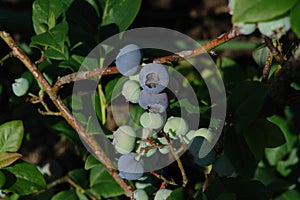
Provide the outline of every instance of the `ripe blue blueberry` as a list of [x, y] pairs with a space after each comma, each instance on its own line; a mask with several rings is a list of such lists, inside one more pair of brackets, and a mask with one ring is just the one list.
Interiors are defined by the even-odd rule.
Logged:
[[137, 45], [133, 44], [130, 44], [123, 47], [118, 54], [116, 58], [116, 65], [118, 70], [121, 74], [125, 76], [129, 76], [133, 75], [137, 73], [140, 67], [140, 65], [142, 58], [142, 54], [140, 49]]
[[169, 75], [166, 67], [163, 65], [161, 64], [151, 63], [146, 65], [141, 69], [139, 78], [141, 87], [146, 91], [150, 93], [158, 93], [165, 89], [167, 86], [169, 82]]
[[15, 79], [15, 81], [12, 85], [12, 89], [15, 95], [19, 97], [22, 96], [27, 93], [27, 92], [29, 88], [29, 83], [27, 79], [23, 78], [17, 78], [19, 79]]
[[154, 94], [146, 92], [148, 91], [142, 90], [139, 95], [139, 99], [138, 101], [140, 106], [146, 110], [150, 112], [157, 113], [161, 113], [165, 111], [168, 106], [168, 99], [166, 93]]
[[118, 161], [118, 168], [120, 177], [129, 180], [136, 180], [142, 177], [142, 176], [144, 172], [144, 162], [139, 156], [137, 153], [130, 153], [121, 156]]

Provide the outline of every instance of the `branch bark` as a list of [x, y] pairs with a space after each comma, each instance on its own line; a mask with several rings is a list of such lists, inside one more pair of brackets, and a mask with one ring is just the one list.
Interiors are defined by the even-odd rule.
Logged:
[[85, 129], [79, 121], [73, 116], [68, 108], [52, 89], [50, 85], [36, 66], [31, 60], [19, 47], [11, 36], [6, 32], [0, 29], [0, 36], [4, 41], [12, 50], [13, 56], [17, 58], [25, 65], [35, 78], [42, 86], [60, 112], [63, 118], [71, 125], [74, 130], [76, 130], [79, 135], [89, 146], [95, 153], [100, 162], [101, 162], [116, 181], [124, 190], [126, 196], [131, 197], [133, 189], [130, 184], [129, 184], [118, 175], [117, 170], [115, 170], [111, 161], [106, 155], [102, 148], [95, 142], [92, 136], [86, 133]]
[[[227, 32], [219, 36], [218, 38], [214, 39], [207, 43], [196, 48], [191, 50], [187, 50], [170, 55], [154, 59], [152, 62], [157, 63], [178, 62], [184, 60], [184, 59], [194, 57], [203, 53], [204, 53], [208, 52], [217, 47], [233, 39], [234, 39], [240, 35], [240, 33], [234, 29], [232, 29]], [[68, 83], [86, 79], [97, 76], [106, 75], [117, 74], [119, 73], [115, 65], [114, 67], [109, 67], [101, 69], [97, 69], [90, 71], [81, 71], [70, 74], [65, 76], [58, 79], [53, 88], [53, 93], [56, 94], [63, 85]]]

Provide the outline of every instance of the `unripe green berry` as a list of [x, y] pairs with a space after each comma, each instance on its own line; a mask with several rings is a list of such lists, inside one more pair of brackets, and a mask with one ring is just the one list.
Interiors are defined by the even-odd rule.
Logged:
[[17, 78], [19, 79], [15, 79], [15, 83], [12, 84], [12, 89], [15, 95], [19, 97], [22, 96], [27, 93], [27, 92], [29, 88], [29, 83], [27, 79], [23, 78]]
[[189, 129], [189, 127], [187, 123], [183, 118], [179, 117], [169, 117], [163, 129], [165, 133], [169, 133], [170, 138], [174, 139], [179, 135], [183, 135], [187, 133]]
[[170, 151], [168, 144], [168, 142], [166, 138], [165, 137], [162, 137], [158, 138], [158, 139], [161, 144], [165, 146], [166, 147], [160, 148], [159, 149], [160, 153], [165, 154], [169, 153]]
[[162, 117], [159, 113], [150, 113], [146, 112], [141, 115], [140, 120], [141, 125], [145, 128], [154, 129], [158, 129], [162, 127], [164, 121]]
[[172, 190], [166, 189], [161, 189], [159, 190], [158, 190], [154, 198], [154, 200], [165, 200], [169, 197], [172, 192]]
[[116, 151], [122, 154], [127, 154], [131, 152], [134, 148], [135, 145], [136, 135], [135, 131], [129, 126], [125, 125], [124, 125], [122, 126], [121, 126], [115, 131], [113, 135], [114, 137], [113, 143], [115, 147]]
[[290, 22], [290, 17], [285, 17], [275, 20], [263, 22], [259, 22], [258, 24], [258, 28], [261, 33], [271, 38], [278, 39], [287, 32], [290, 28], [291, 27]]
[[256, 23], [236, 23], [235, 22], [234, 27], [238, 33], [245, 35], [249, 35], [253, 33], [256, 29]]
[[147, 194], [144, 190], [138, 189], [133, 192], [133, 196], [135, 200], [148, 200], [149, 199]]
[[125, 82], [122, 88], [122, 94], [126, 99], [128, 101], [132, 103], [138, 103], [138, 101], [139, 95], [141, 90], [138, 82], [131, 80], [129, 80]]

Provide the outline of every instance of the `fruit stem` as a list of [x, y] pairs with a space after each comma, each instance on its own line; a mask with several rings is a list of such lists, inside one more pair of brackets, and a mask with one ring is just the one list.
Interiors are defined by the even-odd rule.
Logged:
[[173, 155], [176, 160], [178, 166], [181, 172], [182, 178], [182, 187], [185, 187], [188, 182], [188, 180], [182, 163], [179, 157], [175, 151], [171, 143], [170, 139], [168, 135], [162, 131], [161, 132], [166, 139], [168, 143], [168, 146], [172, 155]]

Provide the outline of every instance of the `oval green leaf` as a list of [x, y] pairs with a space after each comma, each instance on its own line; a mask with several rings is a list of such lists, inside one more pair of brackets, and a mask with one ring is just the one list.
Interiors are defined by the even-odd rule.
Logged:
[[9, 122], [6, 123], [1, 125], [0, 128], [0, 152], [15, 152], [19, 149], [23, 138], [24, 132], [23, 124], [22, 121], [18, 120]]
[[[142, 0], [106, 0], [104, 4], [100, 2], [100, 4], [104, 6], [103, 9], [102, 23], [101, 26], [109, 25], [112, 24], [116, 24], [119, 29], [120, 32], [124, 31], [128, 28], [135, 18], [138, 13], [139, 10], [141, 5]], [[99, 1], [103, 3], [104, 0]]]
[[300, 2], [298, 2], [298, 4], [291, 10], [290, 17], [291, 23], [291, 27], [293, 31], [297, 36], [299, 39], [300, 37], [300, 25], [299, 21], [300, 17]]
[[256, 22], [269, 20], [279, 16], [285, 13], [291, 9], [298, 1], [299, 0], [290, 0], [286, 1], [280, 0], [237, 0], [235, 2], [232, 21], [235, 22]]
[[43, 176], [40, 171], [36, 168], [36, 166], [30, 163], [21, 163], [8, 167], [4, 168], [11, 173], [16, 177], [16, 181], [15, 182], [12, 186], [5, 190], [6, 191], [10, 191], [18, 194], [19, 195], [26, 195], [35, 193], [39, 191], [47, 188], [47, 186]]

